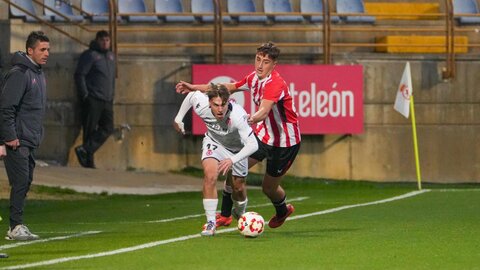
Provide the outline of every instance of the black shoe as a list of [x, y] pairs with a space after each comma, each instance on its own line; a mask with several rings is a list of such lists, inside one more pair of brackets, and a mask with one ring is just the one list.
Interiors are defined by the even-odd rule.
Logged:
[[88, 168], [96, 169], [96, 167], [94, 161], [94, 155], [91, 153], [87, 153], [87, 166], [84, 166]]
[[75, 151], [78, 161], [82, 167], [84, 167], [88, 168], [89, 163], [88, 160], [88, 155], [87, 151], [82, 147], [84, 146], [79, 146], [75, 148]]

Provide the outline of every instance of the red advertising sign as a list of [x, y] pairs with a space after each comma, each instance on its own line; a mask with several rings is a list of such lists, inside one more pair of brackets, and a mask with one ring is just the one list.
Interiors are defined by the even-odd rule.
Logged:
[[[288, 84], [290, 93], [293, 97], [299, 120], [300, 129], [302, 134], [358, 134], [363, 132], [363, 70], [361, 65], [338, 66], [334, 65], [278, 65], [276, 69]], [[239, 81], [254, 70], [254, 65], [205, 65], [193, 65], [192, 74], [192, 83], [197, 84], [204, 84], [209, 82], [218, 83], [223, 83]], [[234, 93], [232, 97], [238, 103], [242, 105], [249, 114], [255, 113], [256, 108], [248, 91]], [[192, 126], [193, 134], [202, 134], [206, 132], [205, 124], [198, 116], [194, 115]]]

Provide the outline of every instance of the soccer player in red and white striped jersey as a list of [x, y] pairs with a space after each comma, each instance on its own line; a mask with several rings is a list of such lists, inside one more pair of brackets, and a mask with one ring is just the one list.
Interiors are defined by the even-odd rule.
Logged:
[[[291, 204], [286, 204], [286, 193], [280, 185], [282, 178], [294, 161], [299, 150], [301, 139], [297, 115], [292, 96], [285, 81], [275, 69], [280, 51], [271, 41], [258, 47], [255, 58], [255, 70], [239, 82], [224, 84], [231, 93], [244, 90], [250, 90], [258, 109], [248, 120], [251, 125], [255, 124], [254, 132], [259, 142], [259, 150], [249, 157], [249, 168], [267, 158], [267, 166], [262, 185], [263, 192], [267, 195], [272, 202], [276, 210], [276, 214], [269, 220], [269, 227], [274, 228], [281, 226], [289, 215], [293, 214], [294, 208]], [[217, 221], [217, 226], [223, 224], [222, 219], [227, 221], [231, 214], [232, 203], [225, 189], [222, 204], [222, 212]], [[209, 84], [195, 85], [182, 81], [175, 86], [178, 93], [185, 93], [195, 90], [206, 91]], [[229, 225], [229, 221], [224, 224]]]

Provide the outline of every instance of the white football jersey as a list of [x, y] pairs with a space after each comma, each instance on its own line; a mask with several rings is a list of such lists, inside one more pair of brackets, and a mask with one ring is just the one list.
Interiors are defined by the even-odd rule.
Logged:
[[[188, 94], [183, 102], [179, 112], [179, 117], [183, 112], [186, 113], [191, 106], [195, 112], [204, 122], [208, 130], [206, 134], [209, 137], [214, 141], [220, 144], [228, 150], [234, 153], [236, 153], [242, 150], [242, 157], [247, 154], [245, 157], [253, 153], [258, 147], [253, 131], [247, 121], [248, 115], [242, 107], [233, 101], [230, 101], [228, 105], [228, 109], [225, 116], [222, 120], [217, 120], [211, 111], [208, 97], [203, 93], [199, 91], [195, 91]], [[182, 115], [180, 119], [184, 119]], [[253, 144], [257, 147], [252, 147]]]

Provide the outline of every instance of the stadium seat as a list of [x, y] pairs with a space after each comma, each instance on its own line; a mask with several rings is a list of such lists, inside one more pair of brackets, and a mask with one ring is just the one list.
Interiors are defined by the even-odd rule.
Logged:
[[166, 22], [194, 22], [195, 20], [193, 16], [171, 16], [173, 15], [162, 16], [162, 13], [183, 13], [183, 8], [181, 0], [155, 0], [155, 11], [161, 18], [163, 20]]
[[[40, 18], [44, 20], [50, 21], [51, 17], [49, 16], [37, 15], [32, 0], [11, 0], [12, 3], [17, 5]], [[10, 5], [10, 16], [16, 18], [14, 17], [21, 18], [27, 22], [38, 22], [36, 21], [38, 20], [31, 16], [20, 10], [12, 5]]]
[[[80, 22], [84, 20], [83, 16], [81, 15], [76, 15], [74, 14], [69, 0], [61, 0], [63, 1], [55, 0], [44, 0], [44, 4], [49, 7], [69, 18], [71, 21], [76, 22]], [[61, 22], [65, 22], [68, 20], [54, 12], [46, 7], [44, 9], [44, 14], [47, 16], [51, 16], [52, 20], [54, 21]]]
[[[108, 17], [109, 9], [109, 0], [82, 0], [81, 5], [82, 10], [86, 12], [87, 13], [93, 15], [88, 17], [92, 22], [108, 22], [109, 20], [109, 15]], [[117, 19], [119, 22], [121, 19], [119, 16]]]
[[[254, 4], [252, 0], [228, 0], [227, 7], [228, 12], [231, 13], [251, 13], [256, 12], [256, 9]], [[238, 16], [232, 16], [232, 19], [236, 20], [239, 22], [264, 22], [268, 21], [266, 16], [258, 15], [240, 15]]]
[[[365, 9], [364, 5], [363, 0], [337, 0], [336, 3], [336, 9], [338, 14], [345, 13], [365, 13]], [[340, 16], [341, 19], [348, 23], [374, 23], [375, 21], [375, 17], [371, 16]]]
[[[214, 13], [214, 5], [213, 0], [191, 0], [191, 7], [192, 13]], [[198, 19], [203, 22], [213, 22], [214, 20], [214, 16], [199, 16]], [[223, 23], [224, 22], [230, 22], [231, 20], [230, 16], [222, 16]]]
[[[118, 0], [118, 10], [120, 14], [125, 13], [146, 13], [147, 11], [145, 4], [143, 0]], [[140, 22], [149, 23], [154, 22], [154, 23], [158, 22], [158, 20], [157, 16], [135, 16], [127, 15], [129, 16], [124, 16], [127, 21], [132, 22]]]
[[[323, 4], [322, 0], [301, 0], [300, 5], [300, 11], [303, 13], [322, 13], [323, 11]], [[307, 16], [303, 16], [308, 20], [312, 22], [323, 22], [323, 16]], [[339, 22], [339, 19], [340, 20], [338, 16], [331, 16], [330, 19], [331, 22]]]
[[[293, 12], [293, 10], [291, 4], [289, 0], [265, 0], [264, 3], [264, 7], [265, 13], [286, 13]], [[302, 16], [294, 15], [289, 16], [283, 15], [274, 15], [273, 18], [275, 22], [300, 22], [304, 21]]]
[[[479, 11], [478, 6], [475, 0], [454, 0], [453, 2], [454, 14], [475, 14], [480, 15]], [[455, 17], [458, 21], [461, 24], [480, 24], [480, 17], [459, 16], [455, 16]]]

